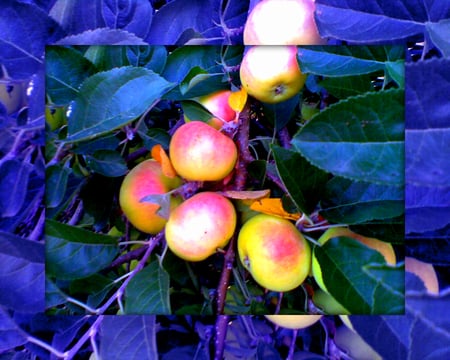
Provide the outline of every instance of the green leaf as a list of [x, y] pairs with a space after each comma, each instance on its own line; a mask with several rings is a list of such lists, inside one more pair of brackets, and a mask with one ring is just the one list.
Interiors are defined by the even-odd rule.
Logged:
[[127, 124], [141, 115], [160, 99], [169, 90], [174, 86], [158, 75], [151, 71], [143, 68], [123, 67], [95, 74], [86, 80], [81, 86], [78, 96], [70, 105], [70, 114], [68, 118], [68, 136], [65, 142], [76, 142], [96, 137], [102, 135]]
[[95, 66], [78, 51], [72, 48], [60, 46], [50, 46], [46, 48], [46, 91], [52, 102], [57, 105], [66, 105], [78, 95], [79, 91], [79, 87], [84, 80], [93, 74], [96, 70]]
[[345, 237], [336, 237], [329, 240], [323, 245], [314, 247], [314, 254], [321, 267], [323, 280], [328, 292], [343, 306], [352, 314], [402, 314], [404, 310], [404, 264], [393, 267], [386, 264], [383, 256], [378, 252], [364, 245], [353, 239]]
[[116, 67], [120, 67], [129, 65], [128, 61], [125, 54], [126, 48], [125, 46], [111, 46], [93, 45], [89, 46], [84, 54], [84, 57], [94, 64], [99, 71], [104, 71], [112, 69]]
[[92, 155], [86, 156], [86, 161], [91, 170], [107, 177], [118, 177], [126, 174], [128, 170], [127, 164], [121, 155], [117, 151], [111, 150], [98, 150]]
[[298, 210], [309, 214], [313, 211], [321, 197], [325, 188], [325, 184], [329, 175], [321, 170], [312, 165], [302, 156], [297, 152], [280, 147], [272, 144], [272, 149], [275, 160], [277, 171], [291, 198], [295, 203]]
[[48, 219], [45, 226], [46, 236], [46, 270], [48, 275], [61, 279], [72, 279], [83, 278], [96, 273], [110, 264], [118, 252], [117, 238], [91, 232], [87, 230], [61, 223]]
[[397, 217], [404, 213], [404, 191], [403, 187], [397, 186], [382, 185], [359, 181], [353, 181], [349, 179], [339, 177], [335, 177], [327, 183], [325, 191], [321, 199], [321, 214], [330, 221], [338, 223], [353, 224], [357, 224], [379, 219], [385, 219]]
[[47, 207], [52, 208], [59, 206], [63, 200], [66, 190], [68, 179], [71, 171], [69, 168], [56, 164], [58, 165], [53, 165], [46, 168], [46, 191], [45, 195]]
[[126, 47], [126, 52], [129, 64], [133, 66], [139, 67], [144, 67], [157, 73], [161, 73], [165, 66], [167, 59], [167, 51], [166, 47], [161, 45], [162, 46], [130, 46]]
[[67, 299], [67, 295], [62, 291], [61, 291], [55, 283], [47, 277], [46, 276], [45, 283], [45, 295], [46, 307], [48, 308], [56, 306], [62, 304], [66, 303]]
[[450, 33], [450, 19], [444, 19], [438, 22], [429, 22], [425, 24], [426, 29], [432, 41], [445, 57], [450, 57], [450, 45], [449, 38], [448, 34]]
[[294, 136], [292, 143], [296, 149], [314, 165], [328, 172], [347, 178], [388, 185], [402, 186], [404, 182], [404, 136], [403, 91], [393, 89], [386, 91], [366, 94], [362, 96], [352, 97], [334, 104], [315, 116]]
[[156, 332], [157, 328], [156, 321], [156, 316], [105, 316], [102, 322], [99, 333], [100, 351], [100, 358], [106, 360], [121, 360], [125, 359], [130, 360], [153, 359], [158, 359], [158, 354], [156, 342]]
[[298, 51], [298, 55], [302, 72], [331, 77], [337, 77], [367, 74], [385, 70], [386, 63], [390, 61], [396, 61], [403, 58], [403, 46], [388, 46], [384, 47], [378, 46], [360, 46], [356, 47], [330, 46], [323, 47], [321, 46], [314, 47], [299, 47]]
[[170, 283], [169, 275], [159, 263], [158, 261], [153, 261], [136, 275], [133, 278], [128, 285], [125, 294], [125, 314], [171, 314], [169, 293]]
[[265, 117], [267, 115], [267, 119], [271, 121], [275, 128], [275, 131], [278, 131], [287, 125], [291, 119], [299, 103], [299, 94], [287, 100], [277, 104], [270, 104], [264, 103], [263, 105]]
[[[0, 353], [6, 352], [9, 350], [27, 343], [27, 334], [18, 326], [10, 313], [6, 310], [0, 307]], [[5, 355], [4, 359], [8, 358], [8, 354], [3, 354]]]
[[351, 96], [355, 96], [363, 94], [367, 92], [374, 91], [372, 84], [372, 79], [370, 75], [359, 75], [355, 76], [331, 77], [326, 77], [318, 83], [322, 86], [332, 95], [340, 99], [343, 99]]
[[21, 161], [18, 159], [11, 159], [0, 163], [0, 173], [2, 174], [0, 177], [0, 218], [5, 217], [12, 217], [17, 215], [21, 209], [25, 201], [29, 182], [33, 169], [33, 165], [26, 161]]
[[206, 122], [212, 118], [213, 116], [208, 110], [199, 103], [195, 101], [191, 100], [186, 100], [181, 102], [181, 105], [183, 110], [184, 116], [190, 120], [194, 121], [201, 121]]

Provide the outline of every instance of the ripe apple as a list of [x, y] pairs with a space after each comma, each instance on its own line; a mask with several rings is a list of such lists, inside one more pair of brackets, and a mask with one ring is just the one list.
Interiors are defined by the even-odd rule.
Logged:
[[287, 100], [297, 94], [303, 87], [307, 76], [301, 72], [297, 58], [297, 46], [253, 46], [244, 55], [240, 68], [240, 78], [242, 86], [245, 88], [248, 94], [261, 101], [267, 103], [278, 103]]
[[165, 235], [168, 247], [180, 258], [190, 261], [201, 261], [214, 254], [218, 248], [222, 248], [227, 245], [234, 233], [236, 225], [237, 217], [233, 204], [226, 198], [218, 193], [210, 192], [200, 192], [185, 201], [173, 211], [171, 213], [165, 229]]
[[[395, 253], [391, 244], [386, 242], [381, 241], [375, 238], [366, 237], [356, 233], [345, 227], [337, 227], [333, 228], [329, 228], [318, 240], [319, 244], [323, 245], [330, 239], [336, 237], [349, 237], [356, 240], [374, 250], [378, 251], [384, 257], [387, 264], [394, 265], [396, 264], [396, 258]], [[313, 251], [312, 262], [312, 273], [317, 283], [322, 290], [327, 291], [326, 287], [323, 281], [322, 275], [322, 271], [316, 257]]]
[[[199, 103], [203, 106], [213, 115], [207, 123], [209, 125], [213, 127], [219, 131], [225, 123], [233, 121], [236, 119], [236, 113], [230, 106], [228, 101], [231, 93], [233, 93], [229, 90], [220, 90], [208, 95], [202, 96], [196, 99]], [[190, 122], [191, 120], [185, 116], [185, 121]]]
[[[160, 207], [158, 204], [142, 201], [141, 200], [148, 195], [165, 194], [181, 185], [181, 179], [177, 177], [171, 178], [164, 175], [160, 164], [152, 159], [148, 159], [140, 163], [131, 170], [125, 177], [121, 185], [119, 196], [119, 203], [122, 210], [125, 215], [134, 227], [141, 231], [151, 234], [155, 234], [161, 231], [168, 220], [160, 216], [157, 212]], [[171, 196], [170, 201], [170, 205], [171, 209], [175, 208], [181, 201], [178, 197]]]
[[265, 315], [265, 317], [276, 325], [284, 328], [293, 329], [300, 329], [308, 327], [320, 320], [323, 315]]
[[312, 45], [325, 44], [326, 40], [321, 38], [318, 32], [314, 17], [315, 5], [314, 0], [263, 0], [254, 7], [248, 17], [244, 29], [244, 45]]
[[420, 278], [428, 292], [435, 295], [439, 294], [439, 284], [438, 280], [437, 275], [432, 264], [424, 262], [414, 258], [410, 257], [405, 257], [405, 271], [410, 272]]
[[187, 180], [194, 181], [216, 181], [224, 179], [233, 169], [237, 160], [238, 154], [236, 146], [230, 138], [212, 127], [201, 121], [192, 121], [184, 124], [176, 130], [170, 142], [169, 151], [171, 161], [174, 168], [179, 175]]
[[282, 292], [291, 290], [301, 285], [309, 273], [311, 264], [311, 251], [309, 245], [302, 235], [292, 223], [285, 219], [271, 215], [263, 214], [258, 214], [246, 222], [242, 227], [238, 236], [238, 251], [239, 257], [243, 265], [250, 273], [256, 282], [268, 289], [274, 291]]
[[24, 104], [26, 96], [26, 87], [24, 83], [17, 81], [12, 80], [8, 78], [9, 79], [0, 79], [0, 102], [5, 108], [8, 115], [17, 112]]

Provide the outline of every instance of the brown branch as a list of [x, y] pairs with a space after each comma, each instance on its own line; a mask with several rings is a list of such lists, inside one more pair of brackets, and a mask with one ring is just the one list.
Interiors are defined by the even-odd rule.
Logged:
[[227, 315], [219, 315], [217, 317], [215, 329], [216, 334], [215, 343], [215, 347], [214, 360], [223, 360], [223, 356], [224, 352], [226, 336], [228, 323], [229, 321], [229, 316]]

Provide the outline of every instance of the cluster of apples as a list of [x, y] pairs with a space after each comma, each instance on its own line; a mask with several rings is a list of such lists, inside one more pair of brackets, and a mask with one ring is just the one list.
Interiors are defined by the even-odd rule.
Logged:
[[[178, 256], [189, 261], [202, 261], [227, 245], [237, 226], [237, 215], [233, 203], [221, 194], [209, 191], [200, 192], [185, 200], [176, 195], [170, 196], [170, 212], [167, 219], [158, 214], [159, 204], [141, 200], [148, 195], [161, 195], [175, 191], [184, 181], [213, 182], [223, 181], [231, 176], [238, 160], [238, 151], [233, 139], [220, 130], [226, 122], [237, 121], [238, 114], [229, 105], [230, 90], [225, 90], [195, 99], [213, 115], [209, 121], [203, 122], [185, 118], [185, 123], [173, 133], [169, 148], [169, 158], [175, 174], [168, 174], [158, 161], [152, 159], [141, 162], [126, 175], [120, 190], [119, 202], [124, 214], [136, 228], [146, 233], [155, 234], [164, 229], [168, 247]], [[244, 31], [244, 43], [248, 45], [262, 45], [283, 44], [278, 46], [252, 46], [247, 49], [240, 67], [240, 78], [242, 86], [249, 95], [260, 101], [268, 103], [278, 103], [286, 100], [297, 94], [304, 86], [307, 76], [300, 71], [297, 58], [297, 48], [294, 44], [324, 43], [318, 34], [314, 21], [314, 2], [310, 0], [264, 0], [257, 5], [249, 16]], [[311, 272], [312, 253], [308, 243], [291, 221], [271, 215], [259, 214], [246, 221], [240, 229], [237, 240], [238, 254], [242, 263], [261, 286], [274, 291], [288, 291], [299, 286]], [[280, 35], [286, 36], [280, 41]]]
[[[190, 261], [201, 261], [214, 254], [217, 250], [226, 246], [235, 232], [237, 224], [237, 214], [232, 201], [217, 192], [207, 191], [199, 192], [185, 200], [174, 193], [185, 181], [202, 182], [219, 182], [231, 176], [238, 160], [238, 150], [232, 138], [219, 130], [224, 122], [235, 121], [238, 114], [231, 109], [228, 100], [232, 91], [223, 90], [197, 100], [213, 114], [208, 123], [187, 119], [174, 133], [169, 144], [169, 158], [175, 174], [169, 174], [157, 160], [149, 159], [141, 162], [126, 175], [120, 188], [119, 201], [123, 213], [136, 228], [146, 233], [155, 234], [164, 230], [168, 247], [180, 258]], [[311, 263], [311, 249], [302, 235], [290, 221], [276, 216], [259, 214], [244, 223], [240, 229], [237, 240], [239, 257], [244, 265], [261, 286], [274, 291], [288, 291], [300, 285], [309, 274]], [[163, 195], [174, 192], [170, 197], [170, 210], [168, 218], [162, 217], [158, 212], [160, 205], [142, 200], [150, 195]]]

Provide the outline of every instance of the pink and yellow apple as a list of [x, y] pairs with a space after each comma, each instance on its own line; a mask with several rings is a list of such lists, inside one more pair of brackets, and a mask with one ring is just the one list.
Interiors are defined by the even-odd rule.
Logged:
[[[195, 99], [213, 115], [206, 123], [218, 130], [220, 130], [224, 124], [235, 120], [237, 115], [235, 111], [230, 106], [228, 101], [232, 92], [229, 90], [220, 90], [211, 94], [199, 97], [200, 98]], [[185, 121], [188, 122], [192, 120], [185, 116]]]
[[274, 291], [282, 292], [291, 290], [302, 284], [310, 272], [311, 262], [311, 251], [309, 245], [303, 236], [291, 222], [282, 218], [265, 214], [260, 214], [253, 217], [244, 224], [241, 229], [238, 236], [238, 251], [239, 257], [242, 263], [252, 276], [256, 282], [265, 288]]
[[302, 89], [305, 83], [307, 76], [301, 72], [297, 58], [297, 46], [252, 46], [244, 55], [240, 69], [240, 77], [241, 83], [249, 95], [265, 103], [277, 103], [285, 101], [294, 96]]
[[[125, 177], [122, 183], [119, 194], [119, 201], [121, 209], [132, 225], [142, 232], [153, 234], [160, 232], [165, 227], [167, 220], [156, 213], [161, 206], [155, 203], [140, 201], [148, 195], [158, 195], [167, 193], [181, 185], [181, 179], [177, 177], [171, 178], [164, 175], [160, 164], [152, 159], [148, 159], [140, 163], [131, 170]], [[171, 209], [175, 208], [181, 201], [181, 199], [171, 196], [170, 203]]]
[[238, 154], [236, 146], [232, 139], [205, 123], [200, 121], [192, 121], [184, 124], [176, 130], [171, 140], [169, 148], [170, 159], [175, 170], [180, 176], [187, 180], [194, 181], [216, 181], [221, 180], [231, 173], [237, 160]]
[[218, 248], [222, 248], [227, 245], [234, 233], [236, 225], [237, 217], [236, 212], [232, 203], [228, 199], [221, 195], [213, 192], [200, 192], [185, 201], [173, 211], [171, 213], [165, 229], [165, 235], [168, 246], [174, 254], [183, 259], [190, 261], [201, 261], [214, 254]]
[[244, 45], [312, 45], [325, 44], [326, 40], [321, 38], [318, 32], [314, 17], [315, 5], [314, 0], [263, 0], [254, 7], [248, 17], [244, 29]]

